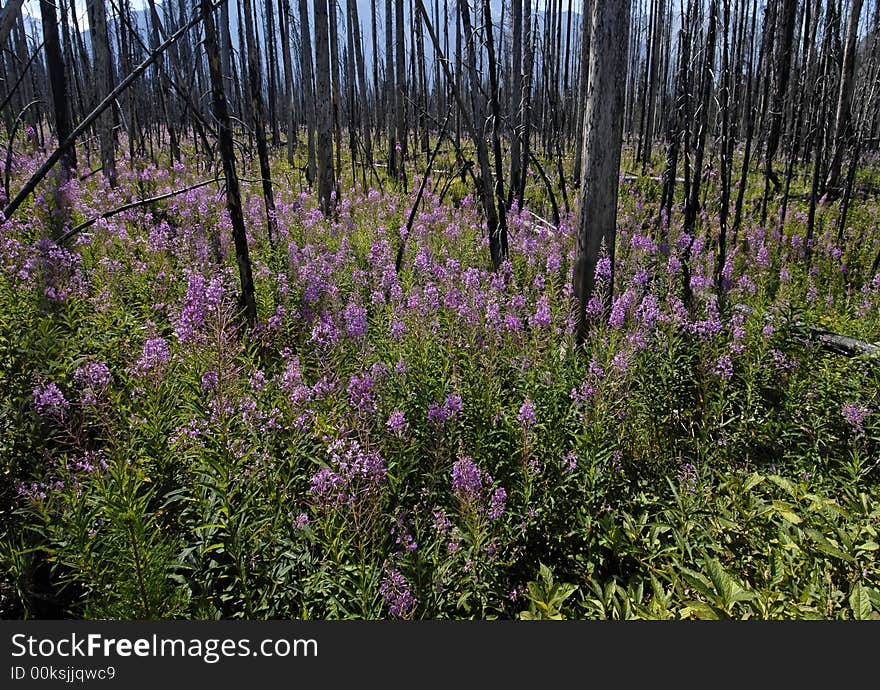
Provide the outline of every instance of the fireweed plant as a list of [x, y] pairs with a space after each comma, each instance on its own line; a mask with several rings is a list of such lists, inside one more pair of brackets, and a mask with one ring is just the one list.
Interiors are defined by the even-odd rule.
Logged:
[[[343, 191], [336, 218], [324, 219], [313, 194], [291, 188], [277, 191], [278, 234], [269, 245], [259, 190], [245, 185], [245, 220], [254, 264], [259, 324], [248, 332], [239, 318], [230, 222], [216, 187], [204, 187], [100, 220], [64, 248], [49, 240], [59, 196], [38, 193], [26, 211], [3, 223], [0, 245], [0, 564], [0, 607], [9, 617], [180, 618], [877, 618], [880, 601], [877, 524], [880, 517], [880, 368], [875, 357], [842, 357], [819, 348], [809, 325], [873, 342], [880, 339], [880, 275], [869, 274], [880, 240], [880, 203], [852, 204], [846, 234], [836, 236], [836, 205], [819, 207], [815, 238], [806, 246], [806, 211], [795, 206], [784, 223], [761, 227], [746, 216], [723, 268], [723, 300], [713, 286], [718, 225], [711, 193], [697, 238], [683, 235], [680, 212], [657, 223], [657, 192], [650, 181], [622, 184], [612, 310], [601, 315], [602, 293], [610, 289], [610, 262], [600, 262], [589, 342], [574, 349], [570, 279], [575, 249], [574, 215], [563, 215], [558, 228], [542, 220], [539, 196], [509, 214], [511, 259], [492, 273], [478, 204], [456, 186], [441, 202], [443, 180], [427, 185], [398, 276], [393, 263], [414, 195], [356, 187]], [[114, 190], [99, 175], [72, 179], [60, 192], [73, 223], [136, 199], [197, 183], [197, 169], [124, 161]], [[40, 155], [12, 155], [11, 178], [20, 183], [37, 166]], [[681, 263], [689, 246], [693, 306], [681, 301]]]

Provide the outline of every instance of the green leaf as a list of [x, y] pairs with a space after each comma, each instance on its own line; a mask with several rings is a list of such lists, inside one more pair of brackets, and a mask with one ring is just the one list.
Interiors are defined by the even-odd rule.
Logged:
[[733, 583], [732, 579], [724, 570], [720, 564], [716, 559], [709, 559], [706, 564], [706, 568], [716, 593], [726, 605], [730, 605], [733, 594]]
[[727, 608], [738, 602], [750, 600], [754, 598], [754, 594], [746, 590], [728, 573], [723, 568], [718, 560], [714, 559], [709, 559], [706, 564], [709, 575], [715, 589]]
[[872, 610], [871, 600], [865, 587], [858, 581], [853, 588], [849, 599], [849, 603], [853, 613], [855, 620], [867, 620], [871, 618]]
[[773, 474], [767, 476], [769, 480], [781, 488], [793, 497], [796, 495], [796, 488], [791, 481], [779, 475]]
[[783, 501], [775, 500], [772, 503], [774, 511], [785, 520], [793, 524], [801, 524], [803, 521], [793, 510], [792, 506]]
[[765, 478], [756, 472], [753, 472], [746, 481], [743, 487], [743, 492], [747, 492], [764, 481]]
[[688, 601], [685, 606], [680, 612], [681, 618], [688, 618], [692, 615], [701, 620], [720, 620], [722, 617], [715, 608], [703, 602], [697, 601]]
[[815, 543], [818, 549], [824, 553], [831, 556], [851, 563], [855, 560], [852, 556], [844, 552], [838, 547], [830, 542], [822, 533], [814, 529], [806, 529], [805, 532]]
[[716, 596], [708, 579], [701, 573], [685, 568], [681, 568], [681, 576], [690, 587], [707, 598], [714, 600]]

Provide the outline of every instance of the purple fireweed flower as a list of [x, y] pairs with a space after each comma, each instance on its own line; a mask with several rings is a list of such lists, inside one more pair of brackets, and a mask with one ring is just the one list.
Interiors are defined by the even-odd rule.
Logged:
[[539, 299], [536, 306], [536, 310], [530, 320], [532, 326], [541, 330], [546, 330], [551, 325], [552, 319], [549, 303], [549, 299], [546, 295], [542, 295]]
[[387, 478], [387, 471], [385, 463], [379, 453], [364, 450], [356, 440], [333, 442], [329, 448], [330, 459], [327, 466], [315, 473], [310, 480], [310, 491], [320, 508], [329, 508], [344, 506], [352, 506], [378, 496]]
[[338, 341], [339, 333], [331, 315], [328, 311], [323, 311], [311, 331], [311, 341], [321, 346], [332, 346]]
[[444, 404], [444, 413], [448, 419], [454, 419], [463, 409], [463, 401], [461, 396], [457, 394], [449, 394]]
[[717, 361], [714, 368], [714, 373], [724, 379], [729, 379], [733, 373], [733, 364], [729, 354], [723, 354]]
[[505, 329], [510, 333], [519, 333], [522, 329], [522, 321], [516, 314], [508, 312], [505, 314], [504, 321]]
[[219, 382], [219, 376], [217, 372], [213, 370], [209, 370], [201, 377], [200, 388], [203, 393], [208, 393], [216, 390]]
[[536, 413], [533, 402], [529, 399], [526, 399], [521, 406], [518, 413], [517, 418], [523, 428], [527, 430], [533, 426], [537, 421]]
[[293, 525], [295, 529], [300, 530], [305, 529], [309, 523], [309, 519], [307, 513], [301, 512], [293, 519]]
[[390, 569], [383, 579], [380, 585], [380, 592], [389, 609], [390, 615], [394, 618], [402, 619], [411, 617], [417, 605], [417, 601], [403, 575], [396, 569]]
[[618, 329], [622, 328], [625, 322], [627, 314], [633, 305], [635, 298], [635, 293], [631, 290], [627, 290], [613, 300], [611, 312], [609, 319], [609, 323], [613, 328]]
[[502, 516], [505, 510], [507, 495], [506, 490], [502, 487], [498, 487], [492, 494], [487, 514], [490, 519], [495, 520]]
[[63, 417], [69, 406], [69, 404], [60, 390], [55, 383], [51, 382], [45, 385], [35, 387], [33, 391], [34, 406], [39, 414], [47, 416]]
[[481, 470], [471, 458], [463, 457], [454, 463], [452, 473], [452, 486], [453, 492], [462, 505], [469, 510], [475, 510], [494, 521], [504, 513], [507, 496], [506, 490], [502, 487], [496, 487], [492, 494], [487, 493], [494, 481], [489, 473]]
[[432, 425], [439, 426], [443, 424], [446, 420], [446, 416], [441, 406], [437, 402], [433, 402], [429, 405], [428, 414], [428, 420]]
[[654, 294], [650, 293], [645, 295], [636, 311], [636, 318], [640, 320], [646, 329], [651, 329], [657, 321], [661, 318], [661, 314], [659, 304], [657, 298]]
[[401, 556], [405, 552], [412, 553], [418, 549], [418, 545], [415, 539], [410, 532], [405, 517], [401, 514], [396, 519], [391, 528], [391, 535], [394, 539], [395, 544], [402, 548], [396, 552], [396, 556]]
[[225, 296], [225, 289], [220, 278], [215, 277], [208, 282], [203, 275], [193, 272], [188, 276], [188, 288], [180, 315], [175, 325], [175, 333], [180, 343], [197, 343], [205, 341], [204, 328], [212, 317], [216, 316], [218, 311], [221, 307]]
[[135, 364], [133, 368], [133, 373], [137, 376], [142, 377], [153, 371], [162, 369], [161, 368], [170, 361], [170, 352], [167, 342], [161, 337], [155, 337], [147, 340], [144, 345], [141, 356]]
[[684, 486], [692, 493], [696, 492], [697, 480], [697, 476], [695, 468], [690, 462], [681, 464], [678, 474], [678, 478], [682, 485]]
[[347, 335], [353, 338], [358, 338], [364, 336], [367, 332], [367, 310], [363, 307], [351, 301], [346, 307], [344, 314], [345, 327]]
[[597, 262], [594, 276], [597, 283], [600, 283], [610, 281], [612, 274], [612, 266], [610, 257], [602, 257]]
[[395, 410], [391, 414], [386, 422], [386, 427], [396, 436], [401, 437], [405, 433], [407, 426], [406, 418], [403, 412], [399, 410]]
[[705, 311], [705, 318], [701, 320], [696, 320], [691, 323], [689, 327], [692, 334], [698, 336], [704, 340], [708, 340], [719, 333], [723, 327], [717, 308], [717, 303], [713, 300], [706, 302]]
[[433, 526], [434, 528], [440, 536], [445, 536], [452, 528], [452, 523], [444, 511], [438, 508], [433, 511]]
[[352, 375], [348, 388], [349, 400], [352, 405], [360, 412], [369, 413], [375, 412], [376, 407], [374, 395], [374, 382], [370, 374], [364, 373], [363, 375], [357, 374]]
[[853, 403], [842, 405], [841, 413], [845, 420], [852, 428], [856, 434], [861, 433], [864, 429], [864, 421], [873, 411], [866, 406]]
[[457, 497], [464, 502], [473, 502], [480, 498], [482, 491], [482, 487], [481, 474], [479, 469], [472, 459], [468, 457], [464, 457], [454, 463], [452, 473], [452, 488]]
[[390, 330], [391, 335], [394, 340], [399, 341], [405, 336], [408, 330], [404, 321], [395, 315], [392, 320]]
[[81, 389], [81, 402], [85, 405], [94, 405], [110, 383], [112, 377], [109, 369], [106, 363], [102, 362], [92, 362], [81, 366], [75, 371], [74, 376], [75, 381]]

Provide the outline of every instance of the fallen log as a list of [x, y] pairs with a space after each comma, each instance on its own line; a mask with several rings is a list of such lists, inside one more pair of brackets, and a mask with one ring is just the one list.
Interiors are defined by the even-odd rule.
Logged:
[[819, 344], [825, 350], [850, 357], [866, 355], [871, 356], [880, 356], [880, 345], [859, 340], [801, 324], [796, 324], [805, 327], [811, 339]]
[[[803, 340], [816, 344], [825, 351], [850, 357], [867, 356], [880, 356], [880, 344], [868, 342], [815, 327], [801, 321], [790, 322], [794, 331], [799, 332], [804, 336]], [[737, 311], [751, 315], [755, 311], [746, 304], [738, 304], [733, 308]], [[767, 314], [766, 319], [772, 323], [781, 319], [775, 319], [772, 314]]]

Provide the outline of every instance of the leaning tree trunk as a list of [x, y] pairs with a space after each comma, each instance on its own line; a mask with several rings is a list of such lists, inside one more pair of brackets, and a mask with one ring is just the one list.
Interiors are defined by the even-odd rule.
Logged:
[[613, 287], [617, 202], [624, 106], [624, 89], [627, 67], [627, 45], [621, 38], [628, 35], [630, 3], [597, 2], [593, 8], [592, 19], [589, 84], [584, 125], [584, 160], [581, 185], [578, 225], [578, 249], [574, 273], [573, 293], [577, 301], [577, 319], [576, 342], [581, 345], [586, 340], [589, 325], [587, 307], [594, 294], [596, 271], [603, 246], [610, 261], [610, 278], [603, 305], [606, 312], [610, 311]]
[[204, 24], [204, 40], [209, 69], [214, 113], [217, 125], [218, 146], [222, 161], [226, 185], [227, 208], [230, 217], [242, 292], [239, 299], [239, 305], [243, 310], [246, 321], [251, 326], [255, 325], [257, 316], [254, 285], [242, 209], [239, 183], [236, 171], [232, 128], [223, 86], [223, 79], [218, 38], [210, 0], [199, 0]]
[[486, 126], [485, 110], [476, 59], [475, 42], [467, 0], [459, 0], [459, 10], [462, 21], [464, 34], [467, 38], [466, 45], [466, 61], [468, 70], [475, 144], [480, 172], [480, 194], [486, 216], [491, 259], [494, 270], [498, 269], [507, 257], [505, 253], [506, 241], [506, 229], [501, 224], [495, 201], [495, 190], [492, 180], [493, 174], [490, 162], [485, 130]]
[[265, 127], [265, 114], [263, 109], [261, 65], [254, 31], [253, 8], [251, 0], [243, 0], [245, 20], [245, 37], [248, 53], [248, 78], [251, 101], [252, 124], [255, 133], [261, 176], [261, 182], [267, 218], [267, 230], [270, 243], [274, 241], [277, 230], [276, 213]]

